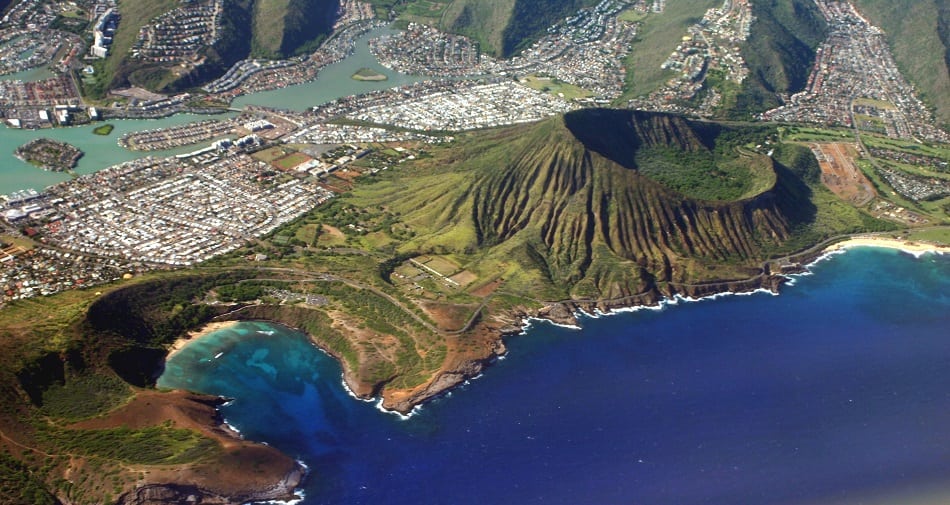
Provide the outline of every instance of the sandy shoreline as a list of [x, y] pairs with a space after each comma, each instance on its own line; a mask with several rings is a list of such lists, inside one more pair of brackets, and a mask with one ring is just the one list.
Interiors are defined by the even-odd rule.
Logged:
[[165, 359], [167, 360], [180, 351], [189, 344], [200, 338], [216, 331], [228, 328], [237, 324], [237, 321], [225, 321], [221, 322], [211, 322], [200, 328], [187, 333], [185, 337], [180, 338], [175, 341], [169, 349], [169, 352]]
[[888, 237], [870, 236], [861, 236], [851, 238], [834, 244], [824, 249], [824, 253], [837, 251], [853, 247], [863, 246], [896, 249], [913, 254], [919, 254], [929, 252], [950, 253], [950, 246], [941, 245], [925, 242], [902, 239]]

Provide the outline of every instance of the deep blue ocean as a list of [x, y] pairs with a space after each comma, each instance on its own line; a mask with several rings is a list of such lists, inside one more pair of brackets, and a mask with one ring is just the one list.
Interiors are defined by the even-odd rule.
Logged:
[[525, 335], [508, 338], [509, 354], [471, 383], [428, 404], [407, 421], [377, 410], [375, 403], [355, 400], [342, 387], [340, 366], [292, 330], [264, 323], [245, 323], [198, 340], [170, 359], [160, 384], [236, 398], [222, 413], [246, 438], [269, 443], [309, 465], [311, 472], [305, 484], [305, 504], [536, 504], [731, 505], [950, 504], [950, 256], [925, 255], [917, 258], [895, 250], [858, 248], [813, 265], [813, 275], [799, 277], [778, 296], [763, 293], [720, 298], [598, 318], [582, 318], [582, 331], [537, 322]]

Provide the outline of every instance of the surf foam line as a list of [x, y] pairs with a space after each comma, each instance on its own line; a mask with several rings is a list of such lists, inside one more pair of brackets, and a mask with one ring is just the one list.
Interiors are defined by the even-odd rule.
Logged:
[[222, 425], [235, 434], [240, 438], [243, 439], [243, 436], [240, 429], [236, 428], [235, 426], [231, 424], [225, 419], [224, 421], [223, 419]]
[[417, 404], [407, 415], [396, 411], [387, 409], [383, 407], [383, 397], [378, 397], [364, 398], [359, 396], [350, 388], [345, 379], [344, 374], [341, 374], [341, 383], [344, 390], [350, 397], [358, 401], [366, 403], [375, 403], [375, 408], [381, 412], [397, 416], [400, 420], [404, 421], [408, 420], [414, 415], [418, 414], [421, 410], [422, 406]]
[[[596, 308], [591, 312], [578, 308], [574, 313], [575, 317], [581, 318], [594, 319], [626, 313], [634, 313], [642, 311], [652, 311], [659, 312], [682, 303], [692, 303], [699, 302], [732, 296], [749, 296], [761, 294], [767, 294], [778, 297], [780, 294], [764, 288], [758, 288], [754, 290], [738, 292], [722, 292], [700, 297], [692, 297], [677, 295], [661, 299], [656, 305], [639, 305], [627, 307], [613, 308], [606, 312]], [[536, 322], [543, 322], [554, 326], [577, 330], [583, 329], [580, 325], [567, 325], [554, 322], [544, 318], [534, 317], [529, 317], [522, 323], [521, 330], [517, 335], [522, 336], [527, 335], [529, 330], [534, 328]], [[795, 274], [798, 275], [811, 275], [811, 271], [806, 274]], [[840, 251], [834, 251], [827, 254], [834, 254]], [[503, 356], [498, 358], [503, 359]]]
[[[298, 505], [304, 502], [306, 497], [305, 490], [296, 487], [293, 492], [294, 498], [287, 500], [279, 500], [257, 501], [246, 502], [244, 505], [265, 505]], [[300, 481], [302, 483], [310, 473], [310, 468], [302, 459], [296, 459], [295, 461], [299, 466], [303, 468], [303, 474]]]
[[521, 330], [517, 335], [526, 335], [528, 330], [530, 330], [537, 323], [543, 323], [562, 328], [580, 331], [582, 328], [578, 325], [574, 325], [559, 323], [557, 323], [548, 319], [537, 317], [526, 317], [521, 326]]
[[[420, 411], [422, 405], [417, 405], [407, 414], [405, 414], [383, 408], [383, 398], [369, 397], [371, 398], [365, 398], [358, 395], [350, 388], [345, 378], [345, 372], [341, 372], [340, 378], [340, 382], [344, 391], [353, 399], [365, 403], [375, 403], [376, 409], [382, 412], [398, 416], [400, 420], [407, 420]], [[337, 359], [334, 356], [318, 345], [311, 340], [311, 344], [327, 356], [333, 359]]]
[[294, 489], [294, 498], [289, 500], [280, 500], [258, 501], [247, 502], [245, 505], [298, 505], [304, 502], [306, 497], [304, 491], [299, 489]]

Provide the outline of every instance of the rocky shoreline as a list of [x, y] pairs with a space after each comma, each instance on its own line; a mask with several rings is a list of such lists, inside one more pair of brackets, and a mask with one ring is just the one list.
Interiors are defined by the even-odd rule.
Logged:
[[[522, 334], [532, 319], [546, 320], [561, 326], [578, 326], [578, 316], [583, 313], [592, 314], [611, 313], [621, 309], [652, 308], [659, 307], [663, 301], [678, 297], [690, 299], [698, 299], [727, 294], [744, 294], [762, 290], [778, 294], [780, 287], [789, 279], [782, 275], [763, 274], [750, 279], [685, 286], [670, 293], [662, 293], [655, 289], [647, 292], [618, 299], [593, 301], [565, 301], [552, 303], [536, 310], [520, 309], [499, 318], [499, 324], [489, 324], [488, 330], [495, 335], [491, 353], [481, 358], [469, 360], [441, 373], [421, 390], [399, 401], [388, 401], [384, 390], [382, 407], [408, 416], [414, 409], [432, 399], [440, 396], [480, 374], [506, 352], [504, 338]], [[367, 400], [373, 396], [358, 395]]]
[[478, 375], [499, 356], [505, 354], [503, 338], [523, 333], [530, 319], [543, 319], [562, 326], [578, 326], [578, 314], [608, 314], [622, 309], [651, 308], [659, 307], [664, 301], [679, 298], [695, 300], [723, 295], [747, 294], [762, 290], [778, 294], [791, 275], [806, 272], [809, 265], [834, 252], [857, 246], [881, 247], [901, 250], [913, 254], [927, 252], [950, 253], [950, 247], [904, 240], [871, 236], [852, 236], [841, 239], [833, 239], [827, 243], [790, 256], [779, 262], [781, 273], [771, 273], [770, 262], [765, 263], [762, 274], [743, 280], [728, 280], [698, 284], [670, 284], [671, 288], [664, 293], [655, 288], [645, 292], [615, 299], [603, 300], [571, 300], [552, 303], [536, 310], [523, 309], [510, 314], [508, 324], [492, 329], [497, 333], [496, 348], [501, 351], [480, 359], [472, 360], [452, 370], [446, 371], [419, 393], [402, 402], [394, 403], [383, 403], [383, 407], [406, 415], [415, 408]]
[[264, 489], [226, 496], [214, 491], [199, 486], [169, 483], [165, 484], [149, 484], [141, 486], [120, 496], [117, 501], [116, 505], [146, 505], [179, 504], [183, 503], [209, 505], [236, 505], [251, 502], [278, 501], [288, 501], [297, 498], [293, 491], [301, 484], [307, 470], [299, 466], [289, 473], [271, 487]]
[[[235, 321], [249, 320], [270, 322], [283, 325], [308, 335], [312, 342], [341, 364], [345, 386], [356, 397], [363, 400], [382, 399], [381, 407], [407, 417], [414, 409], [479, 375], [506, 352], [504, 338], [522, 333], [531, 319], [543, 319], [559, 325], [578, 326], [578, 314], [610, 313], [618, 310], [642, 307], [657, 307], [665, 300], [676, 298], [699, 299], [717, 295], [749, 293], [761, 290], [777, 293], [787, 278], [783, 275], [764, 273], [748, 279], [689, 285], [677, 285], [666, 292], [655, 289], [621, 298], [602, 300], [569, 300], [550, 303], [539, 309], [519, 308], [508, 313], [499, 315], [492, 321], [481, 322], [472, 331], [480, 333], [489, 344], [480, 355], [458, 361], [445, 368], [426, 384], [413, 390], [389, 390], [386, 382], [371, 384], [360, 381], [357, 375], [340, 356], [321, 343], [319, 336], [311, 335], [295, 322], [271, 313], [264, 307], [249, 306], [240, 311], [233, 311], [191, 334], [194, 338], [227, 326]], [[176, 352], [190, 340], [180, 340], [172, 349], [172, 353]]]
[[[339, 356], [321, 345], [318, 337], [308, 334], [312, 341], [325, 352], [342, 364], [344, 385], [355, 396], [364, 400], [381, 399], [381, 408], [406, 416], [425, 403], [443, 395], [479, 375], [506, 353], [505, 338], [524, 333], [531, 320], [540, 319], [564, 326], [578, 326], [580, 314], [608, 314], [627, 309], [660, 307], [664, 302], [678, 298], [694, 300], [730, 294], [745, 294], [761, 291], [779, 293], [781, 288], [789, 279], [788, 275], [807, 271], [807, 266], [830, 253], [850, 246], [867, 245], [905, 249], [906, 241], [894, 240], [868, 242], [868, 238], [852, 239], [848, 242], [832, 241], [788, 257], [782, 261], [765, 263], [761, 274], [742, 280], [728, 280], [698, 284], [668, 284], [665, 290], [654, 289], [620, 298], [601, 300], [569, 300], [553, 302], [537, 309], [522, 307], [479, 323], [470, 331], [481, 333], [491, 344], [481, 356], [459, 361], [444, 369], [425, 385], [412, 391], [386, 390], [386, 383], [369, 385], [360, 382], [356, 375]], [[122, 504], [172, 503], [192, 495], [203, 497], [197, 503], [221, 504], [234, 502], [212, 493], [183, 486], [155, 486], [142, 487], [123, 499]], [[229, 497], [240, 502], [263, 500], [290, 499], [305, 474], [304, 469], [298, 468], [279, 483], [258, 493]], [[226, 321], [247, 320], [262, 320], [288, 326], [306, 334], [304, 330], [279, 318], [258, 317], [257, 311], [251, 310], [245, 313], [229, 314]], [[943, 247], [927, 247], [922, 249], [918, 244], [912, 244], [916, 253], [925, 250], [946, 252], [950, 249]], [[215, 328], [227, 325], [225, 321], [218, 320], [210, 324]], [[781, 273], [771, 273], [771, 265], [778, 265]], [[169, 501], [148, 501], [168, 496], [173, 499]]]

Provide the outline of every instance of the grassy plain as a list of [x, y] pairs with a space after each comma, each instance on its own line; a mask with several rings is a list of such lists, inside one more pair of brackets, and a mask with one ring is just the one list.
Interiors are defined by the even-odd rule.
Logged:
[[910, 240], [916, 240], [936, 243], [946, 245], [950, 245], [950, 229], [946, 228], [940, 228], [936, 229], [914, 230], [907, 235]]
[[946, 144], [918, 142], [907, 140], [896, 139], [875, 135], [864, 134], [861, 138], [863, 143], [867, 146], [919, 155], [929, 156], [943, 159], [950, 160], [950, 144]]
[[270, 163], [280, 158], [293, 154], [293, 150], [285, 147], [277, 146], [255, 152], [253, 155], [254, 158], [266, 163]]
[[838, 142], [847, 141], [854, 138], [854, 134], [852, 130], [842, 129], [834, 129], [818, 128], [798, 126], [793, 126], [789, 127], [780, 127], [779, 131], [784, 141], [797, 142]]
[[451, 4], [451, 0], [440, 1], [420, 0], [415, 0], [405, 4], [404, 10], [400, 13], [400, 18], [404, 20], [432, 25], [438, 25], [444, 11]]
[[273, 165], [283, 170], [289, 170], [303, 163], [311, 160], [311, 158], [304, 153], [294, 152], [273, 161], [272, 162]]
[[642, 13], [637, 11], [633, 9], [629, 9], [624, 11], [619, 15], [618, 19], [624, 21], [633, 23], [642, 21], [650, 14], [646, 13]]
[[894, 110], [897, 108], [891, 102], [887, 101], [869, 98], [859, 98], [854, 100], [854, 105], [867, 106], [871, 106], [886, 110]]
[[559, 96], [567, 100], [573, 100], [590, 97], [592, 95], [589, 91], [582, 88], [553, 78], [532, 75], [524, 78], [524, 83], [533, 89]]

